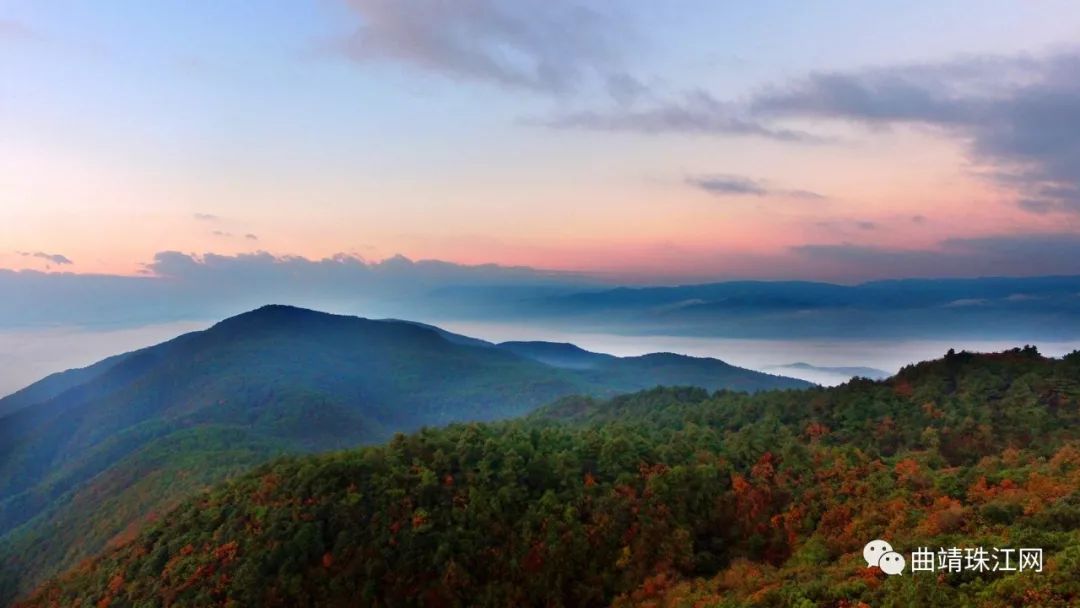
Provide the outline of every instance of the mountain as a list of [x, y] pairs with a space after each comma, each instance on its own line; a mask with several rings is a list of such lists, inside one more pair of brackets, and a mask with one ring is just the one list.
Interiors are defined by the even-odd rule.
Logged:
[[461, 345], [494, 348], [496, 345], [488, 341], [451, 332], [430, 324], [413, 321], [393, 319], [388, 319], [388, 321], [405, 323], [433, 331], [437, 333], [449, 342]]
[[126, 355], [118, 355], [104, 360], [85, 368], [73, 369], [53, 374], [15, 393], [0, 399], [0, 419], [8, 415], [28, 406], [47, 401], [74, 387], [87, 382], [102, 374], [123, 360]]
[[[885, 382], [860, 379], [835, 388], [749, 394], [664, 387], [612, 398], [568, 397], [512, 422], [458, 424], [396, 437], [387, 444], [331, 454], [282, 458], [188, 500], [127, 541], [40, 587], [22, 606], [551, 606], [1075, 606], [1080, 600], [1080, 355], [1051, 360], [1028, 348], [987, 355], [961, 353], [904, 368]], [[998, 548], [1013, 548], [1012, 571], [907, 572], [891, 577], [863, 560], [864, 544], [881, 537], [906, 556], [921, 547], [984, 547], [990, 560], [1000, 563]], [[1041, 571], [1017, 571], [1016, 549], [1039, 547]]]
[[807, 382], [741, 369], [716, 360], [663, 355], [622, 359], [612, 357], [597, 369], [579, 370], [556, 367], [491, 344], [411, 322], [368, 320], [282, 306], [269, 306], [222, 321], [211, 328], [48, 379], [13, 396], [15, 411], [0, 420], [0, 561], [8, 575], [7, 593], [130, 536], [138, 527], [201, 488], [284, 453], [333, 450], [389, 439], [394, 433], [459, 421], [485, 421], [525, 414], [537, 406], [569, 394], [608, 396], [663, 384], [695, 384], [710, 389], [754, 390], [809, 387]]
[[[696, 386], [712, 390], [721, 389], [755, 391], [762, 381], [760, 373], [736, 367], [716, 359], [679, 355], [671, 353], [654, 353], [640, 356], [622, 357], [590, 352], [572, 344], [536, 341], [526, 342], [501, 342], [497, 347], [551, 366], [566, 369], [579, 370], [581, 376], [596, 382], [614, 382], [620, 386], [645, 385], [644, 378], [663, 378], [662, 385]], [[776, 388], [798, 388], [798, 385], [786, 385], [782, 381]]]
[[572, 344], [537, 341], [512, 341], [500, 343], [498, 347], [521, 356], [556, 367], [571, 369], [592, 369], [602, 365], [617, 361], [616, 357], [609, 355], [590, 352]]

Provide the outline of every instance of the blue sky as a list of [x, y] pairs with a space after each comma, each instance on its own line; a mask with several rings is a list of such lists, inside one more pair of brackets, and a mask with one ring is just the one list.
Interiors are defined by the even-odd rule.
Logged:
[[[8, 177], [0, 190], [0, 268], [138, 275], [160, 251], [238, 255], [259, 252], [317, 260], [343, 254], [376, 261], [399, 254], [468, 264], [493, 263], [589, 273], [639, 282], [754, 277], [840, 280], [922, 275], [935, 269], [911, 264], [872, 266], [856, 263], [865, 248], [900, 261], [950, 253], [950, 243], [972, 239], [1071, 240], [1078, 231], [1074, 150], [1053, 149], [1054, 125], [1035, 124], [1021, 107], [1029, 96], [1064, 97], [1063, 121], [1078, 104], [1073, 62], [1080, 18], [1069, 2], [816, 2], [549, 3], [545, 2], [329, 0], [314, 2], [12, 2], [0, 6], [0, 168]], [[952, 104], [957, 111], [942, 116], [930, 103], [907, 114], [895, 110], [912, 101]], [[948, 275], [985, 274], [986, 264], [949, 264]], [[958, 119], [993, 102], [1003, 105], [970, 122]], [[1053, 264], [1031, 267], [1032, 274], [1073, 270]], [[998, 143], [1012, 129], [1024, 137]]]

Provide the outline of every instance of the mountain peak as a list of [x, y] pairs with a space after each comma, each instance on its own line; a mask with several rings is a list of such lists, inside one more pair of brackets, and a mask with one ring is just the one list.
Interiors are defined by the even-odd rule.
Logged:
[[299, 324], [326, 323], [347, 320], [364, 320], [359, 317], [331, 314], [291, 305], [277, 304], [268, 304], [252, 310], [227, 318], [214, 325], [211, 330], [255, 331], [262, 329], [272, 329], [286, 327], [295, 327]]

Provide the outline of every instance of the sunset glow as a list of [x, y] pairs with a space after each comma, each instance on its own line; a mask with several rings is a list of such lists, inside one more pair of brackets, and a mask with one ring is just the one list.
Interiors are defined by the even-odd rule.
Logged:
[[[957, 239], [1076, 234], [1076, 206], [1031, 202], [1033, 185], [999, 176], [1041, 161], [1035, 152], [988, 151], [989, 138], [948, 117], [887, 115], [888, 88], [932, 86], [937, 72], [968, 69], [952, 97], [1022, 98], [1029, 89], [1059, 87], [1053, 62], [1069, 57], [1080, 19], [1061, 2], [1002, 3], [992, 12], [971, 1], [953, 15], [964, 27], [948, 38], [919, 30], [917, 16], [864, 15], [879, 27], [873, 40], [843, 21], [826, 24], [842, 7], [799, 16], [766, 2], [752, 10], [697, 2], [694, 9], [669, 14], [645, 2], [628, 3], [610, 22], [618, 40], [594, 40], [574, 58], [460, 19], [460, 41], [439, 40], [384, 3], [358, 1], [311, 4], [218, 2], [197, 20], [178, 2], [46, 9], [44, 3], [15, 1], [0, 9], [0, 177], [0, 268], [138, 275], [160, 250], [231, 255], [255, 252], [320, 259], [343, 253], [374, 262], [394, 256], [575, 271], [642, 281], [744, 277], [852, 280], [933, 273], [916, 267], [865, 269], [805, 254], [804, 245], [932, 252]], [[815, 38], [810, 56], [763, 48], [736, 25], [743, 22], [792, 32], [791, 47], [810, 25], [837, 33]], [[867, 82], [863, 98], [880, 106], [863, 116], [852, 106], [826, 108], [815, 77]], [[388, 36], [415, 28], [410, 37], [378, 51], [356, 50], [357, 32]], [[977, 67], [992, 62], [1029, 62], [1010, 90], [1009, 74]], [[468, 62], [468, 53], [506, 63], [491, 71]], [[726, 23], [733, 31], [715, 37], [698, 23]], [[943, 274], [982, 274], [990, 269], [960, 265]], [[436, 55], [440, 44], [462, 51], [461, 61]], [[1008, 41], [987, 36], [1008, 26]], [[499, 58], [500, 44], [518, 54]], [[534, 67], [549, 79], [532, 82]]]

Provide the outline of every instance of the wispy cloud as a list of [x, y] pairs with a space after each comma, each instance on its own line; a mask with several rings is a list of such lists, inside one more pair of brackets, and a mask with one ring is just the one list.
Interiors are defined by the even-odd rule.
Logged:
[[789, 142], [819, 143], [826, 139], [806, 132], [767, 124], [754, 118], [736, 104], [723, 102], [707, 92], [699, 90], [688, 93], [677, 99], [656, 101], [631, 106], [621, 105], [608, 109], [561, 113], [547, 118], [531, 119], [525, 122], [553, 128], [653, 134], [676, 134], [740, 136], [753, 136]]
[[745, 196], [791, 198], [809, 200], [824, 200], [826, 197], [818, 193], [806, 190], [777, 188], [764, 181], [742, 176], [718, 174], [714, 175], [692, 176], [685, 179], [688, 183], [711, 194], [719, 196]]
[[769, 86], [743, 100], [725, 100], [703, 89], [665, 96], [651, 90], [625, 97], [626, 101], [607, 108], [564, 112], [528, 122], [554, 128], [660, 134], [758, 137], [784, 142], [830, 142], [829, 137], [784, 126], [791, 123], [825, 119], [847, 122], [875, 129], [903, 125], [916, 125], [936, 130], [939, 135], [962, 142], [978, 171], [1002, 187], [1015, 192], [1018, 208], [1037, 214], [1060, 212], [1080, 213], [1080, 51], [1072, 50], [1041, 56], [972, 56], [944, 62], [886, 66], [852, 71], [817, 72], [798, 79]]
[[386, 61], [445, 76], [549, 93], [570, 91], [588, 77], [606, 79], [616, 70], [620, 48], [627, 37], [619, 22], [591, 5], [562, 2], [506, 2], [498, 0], [421, 0], [410, 2], [395, 0], [348, 0], [347, 5], [357, 13], [361, 23], [352, 35], [338, 44], [339, 50], [352, 60], [359, 62]]
[[37, 252], [17, 252], [24, 257], [30, 257], [42, 259], [48, 262], [59, 265], [72, 265], [73, 261], [67, 257], [61, 254], [51, 254], [39, 251]]
[[1041, 57], [972, 57], [943, 63], [884, 67], [852, 72], [816, 73], [798, 81], [764, 91], [751, 102], [752, 112], [763, 119], [816, 117], [846, 121], [878, 127], [907, 124], [925, 125], [965, 143], [971, 160], [982, 168], [985, 175], [1004, 187], [1018, 192], [1018, 206], [1036, 214], [1058, 211], [1080, 213], [1080, 51], [1069, 51]]
[[200, 221], [216, 221], [221, 218], [217, 215], [206, 213], [194, 213], [193, 218]]

